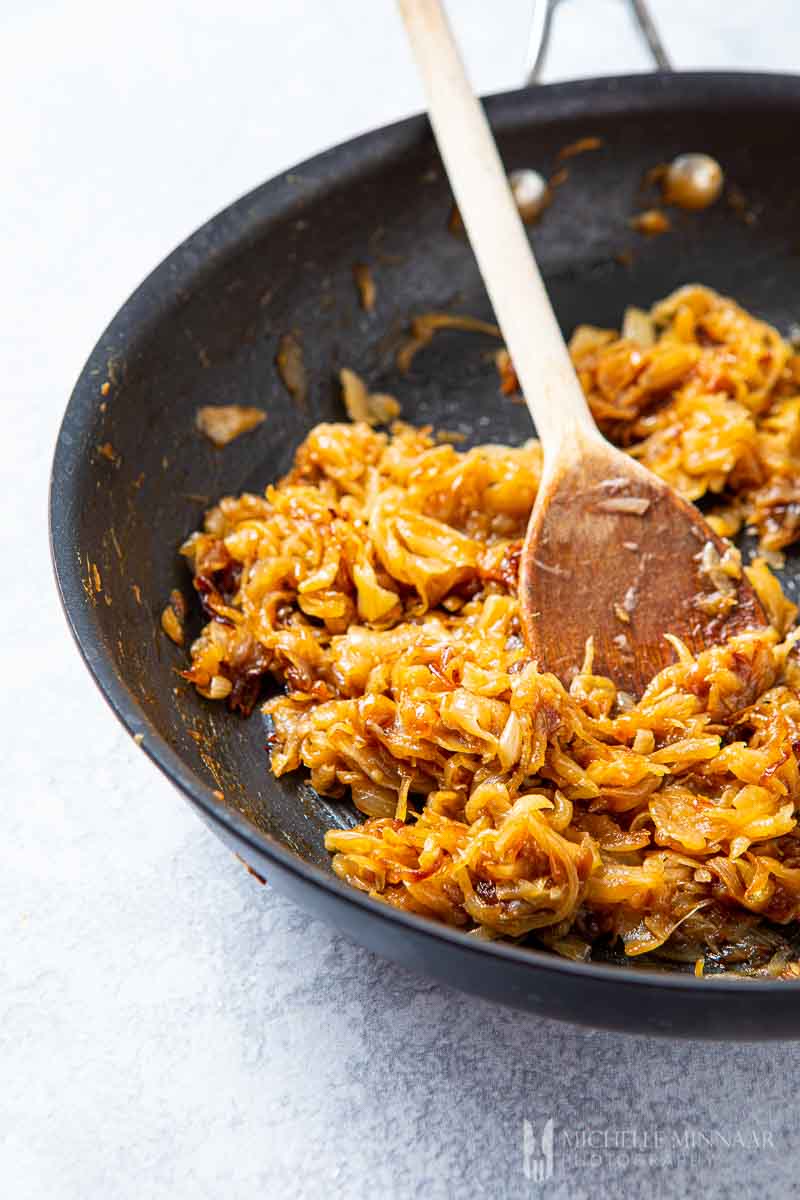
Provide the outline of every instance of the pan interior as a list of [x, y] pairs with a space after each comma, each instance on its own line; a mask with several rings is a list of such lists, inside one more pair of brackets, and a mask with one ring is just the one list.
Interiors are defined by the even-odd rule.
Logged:
[[[405, 420], [460, 432], [471, 442], [520, 442], [532, 433], [527, 410], [499, 393], [492, 338], [445, 331], [418, 355], [405, 376], [395, 366], [396, 349], [412, 316], [433, 309], [493, 319], [469, 247], [448, 229], [451, 197], [424, 121], [415, 121], [333, 152], [244, 199], [201, 231], [148, 281], [101, 340], [77, 387], [63, 433], [56, 468], [71, 472], [58, 524], [69, 532], [69, 552], [80, 571], [93, 632], [89, 661], [107, 660], [148, 727], [231, 806], [304, 859], [329, 868], [323, 840], [326, 828], [355, 820], [351, 805], [318, 797], [300, 775], [274, 780], [268, 770], [265, 726], [258, 712], [245, 721], [200, 698], [178, 674], [187, 657], [160, 633], [159, 616], [172, 588], [193, 594], [176, 547], [201, 522], [204, 508], [222, 494], [262, 488], [288, 469], [296, 446], [316, 421], [345, 419], [335, 378], [341, 365], [353, 368], [377, 390], [396, 394]], [[628, 303], [645, 307], [681, 284], [697, 281], [729, 294], [788, 334], [800, 316], [796, 190], [799, 154], [787, 150], [799, 107], [688, 101], [676, 87], [652, 104], [625, 111], [608, 80], [571, 102], [532, 98], [528, 93], [499, 99], [492, 107], [507, 168], [534, 167], [547, 177], [564, 167], [567, 173], [531, 237], [563, 330], [567, 335], [578, 322], [616, 326]], [[650, 168], [690, 149], [715, 155], [744, 205], [720, 203], [704, 214], [673, 212], [673, 232], [650, 240], [630, 230], [629, 218], [654, 202], [641, 183]], [[212, 402], [262, 406], [268, 417], [257, 431], [218, 451], [194, 429], [196, 409]], [[290, 332], [301, 342], [309, 385], [305, 402], [291, 397], [274, 367], [279, 340]], [[373, 312], [362, 311], [352, 274], [356, 263], [368, 263], [378, 291]], [[601, 149], [559, 163], [559, 148], [591, 134], [604, 140]], [[782, 579], [795, 597], [800, 570], [791, 557]], [[196, 612], [187, 626], [190, 637], [200, 628]]]

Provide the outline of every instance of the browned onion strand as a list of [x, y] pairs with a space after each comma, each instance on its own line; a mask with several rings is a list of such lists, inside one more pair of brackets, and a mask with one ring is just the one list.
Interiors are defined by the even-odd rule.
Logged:
[[[358, 828], [326, 835], [337, 875], [390, 904], [493, 936], [536, 935], [569, 957], [584, 957], [597, 939], [620, 939], [629, 956], [663, 948], [675, 959], [706, 953], [710, 961], [769, 964], [772, 974], [787, 971], [787, 952], [764, 921], [785, 926], [800, 914], [800, 847], [795, 820], [800, 788], [800, 675], [792, 629], [796, 612], [762, 558], [747, 569], [774, 627], [743, 634], [696, 657], [676, 642], [676, 663], [657, 675], [638, 704], [592, 670], [590, 651], [568, 689], [530, 660], [520, 636], [516, 583], [520, 547], [540, 476], [539, 444], [458, 449], [423, 430], [397, 424], [389, 435], [361, 424], [316, 426], [299, 449], [291, 474], [265, 494], [223, 498], [184, 546], [209, 621], [193, 647], [190, 677], [204, 695], [248, 712], [267, 673], [284, 683], [286, 691], [264, 706], [272, 719], [271, 760], [276, 775], [304, 766], [319, 793], [351, 798], [367, 818]], [[770, 409], [800, 404], [787, 384], [790, 356], [774, 331], [703, 289], [690, 289], [653, 309], [654, 341], [646, 348], [598, 331], [578, 331], [572, 348], [595, 413], [649, 464], [695, 494], [734, 486], [736, 457], [724, 422], [696, 414], [731, 404], [758, 444]], [[691, 436], [669, 460], [667, 430], [680, 419], [685, 410]], [[729, 564], [717, 556], [704, 565], [714, 586], [724, 592]], [[784, 469], [772, 442], [772, 472]]]
[[689, 500], [719, 494], [722, 502], [711, 520], [720, 535], [731, 536], [746, 524], [757, 528], [763, 550], [780, 551], [800, 536], [800, 358], [774, 328], [747, 313], [733, 301], [697, 285], [680, 289], [645, 313], [634, 309], [622, 332], [579, 326], [571, 341], [571, 353], [595, 418], [604, 431]]

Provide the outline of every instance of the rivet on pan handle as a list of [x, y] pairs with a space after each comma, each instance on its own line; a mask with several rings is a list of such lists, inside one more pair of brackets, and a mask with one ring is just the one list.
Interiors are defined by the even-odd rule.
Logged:
[[[534, 0], [534, 4], [526, 63], [526, 83], [535, 84], [541, 81], [551, 39], [554, 14], [560, 0]], [[635, 24], [652, 57], [656, 69], [662, 71], [672, 71], [672, 66], [648, 7], [647, 0], [624, 0], [630, 7]]]

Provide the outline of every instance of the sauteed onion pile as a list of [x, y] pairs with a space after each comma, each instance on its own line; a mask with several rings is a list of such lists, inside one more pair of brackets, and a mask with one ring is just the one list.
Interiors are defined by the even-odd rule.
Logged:
[[[387, 903], [492, 937], [534, 936], [564, 955], [585, 959], [599, 941], [635, 955], [651, 952], [785, 975], [796, 971], [786, 934], [800, 914], [800, 842], [795, 811], [800, 799], [800, 668], [793, 626], [796, 612], [762, 557], [744, 568], [769, 614], [772, 628], [746, 633], [695, 657], [674, 639], [675, 662], [655, 677], [638, 703], [592, 670], [591, 643], [568, 688], [530, 659], [521, 636], [516, 591], [519, 551], [540, 475], [541, 451], [533, 439], [520, 448], [491, 445], [461, 451], [424, 430], [396, 423], [389, 434], [361, 424], [319, 424], [299, 447], [292, 472], [264, 494], [223, 498], [183, 547], [209, 622], [191, 648], [189, 678], [202, 694], [246, 713], [256, 704], [265, 675], [275, 677], [286, 690], [267, 702], [272, 769], [278, 775], [304, 767], [319, 793], [351, 799], [366, 819], [355, 828], [327, 833], [336, 874]], [[623, 334], [582, 327], [572, 338], [572, 355], [596, 418], [610, 435], [689, 498], [718, 493], [717, 527], [725, 533], [754, 524], [767, 552], [785, 547], [800, 534], [800, 361], [776, 331], [706, 289], [688, 287], [645, 313], [628, 312]], [[733, 550], [726, 565], [703, 563], [712, 577], [741, 569]]]

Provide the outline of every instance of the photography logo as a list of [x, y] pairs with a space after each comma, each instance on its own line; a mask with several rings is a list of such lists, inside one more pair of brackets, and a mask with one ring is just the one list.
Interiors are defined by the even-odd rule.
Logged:
[[773, 1130], [747, 1126], [700, 1127], [683, 1124], [607, 1126], [559, 1126], [557, 1139], [554, 1119], [550, 1116], [541, 1127], [524, 1118], [522, 1125], [523, 1175], [538, 1189], [555, 1176], [556, 1158], [559, 1178], [585, 1172], [594, 1178], [601, 1171], [612, 1173], [661, 1170], [668, 1171], [680, 1166], [696, 1168], [711, 1163], [720, 1156], [734, 1154], [768, 1156], [777, 1154]]
[[539, 1139], [530, 1120], [523, 1120], [523, 1170], [525, 1178], [537, 1184], [541, 1184], [553, 1177], [554, 1146], [554, 1121], [551, 1117], [545, 1123]]

